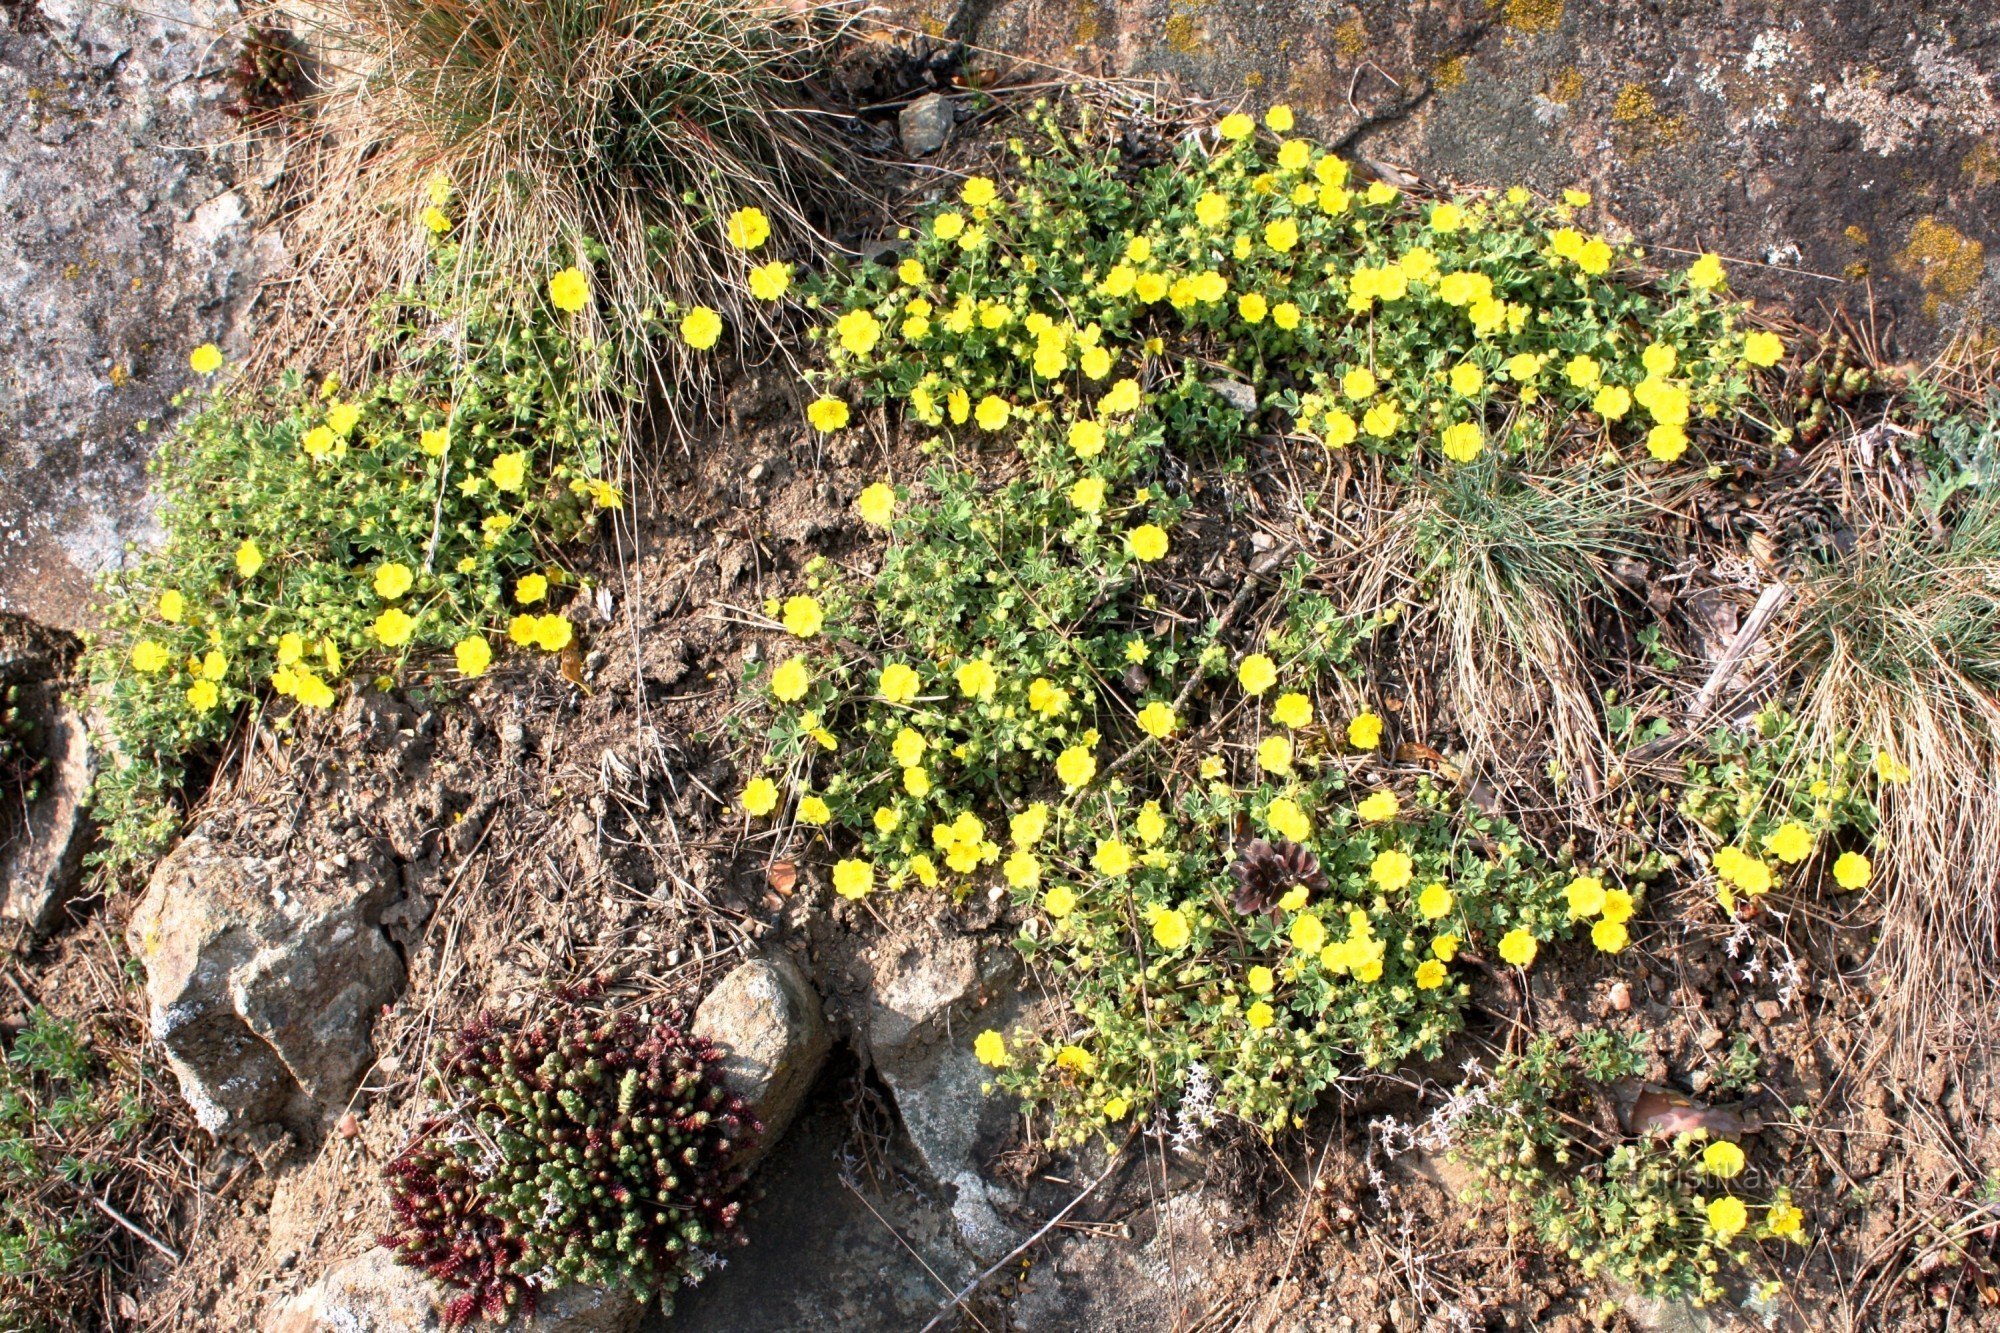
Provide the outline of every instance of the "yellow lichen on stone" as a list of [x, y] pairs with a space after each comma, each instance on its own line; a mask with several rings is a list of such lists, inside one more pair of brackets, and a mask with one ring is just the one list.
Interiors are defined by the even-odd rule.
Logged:
[[1334, 40], [1336, 48], [1343, 59], [1352, 61], [1365, 51], [1367, 44], [1366, 26], [1360, 18], [1353, 18], [1339, 25], [1334, 32]]
[[1555, 73], [1548, 83], [1545, 94], [1550, 101], [1559, 105], [1568, 106], [1574, 103], [1581, 95], [1583, 88], [1583, 80], [1580, 70], [1574, 66], [1567, 66]]
[[1961, 164], [1962, 173], [1969, 177], [1974, 188], [1983, 188], [2000, 182], [2000, 153], [1991, 141], [1981, 141], [1972, 148]]
[[1929, 215], [1918, 220], [1912, 228], [1908, 242], [1895, 259], [1899, 268], [1916, 276], [1926, 294], [1926, 312], [1935, 313], [1935, 301], [1959, 302], [1970, 295], [1981, 279], [1984, 268], [1984, 245]]
[[1434, 90], [1440, 93], [1448, 92], [1464, 84], [1466, 77], [1466, 59], [1462, 56], [1452, 56], [1436, 64], [1431, 71], [1431, 80]]
[[1164, 28], [1165, 40], [1171, 49], [1184, 54], [1190, 54], [1199, 50], [1201, 33], [1194, 19], [1186, 14], [1177, 14], [1168, 18]]
[[1631, 124], [1643, 121], [1651, 121], [1656, 115], [1656, 106], [1651, 93], [1640, 84], [1625, 84], [1615, 99], [1611, 114], [1614, 121], [1623, 124]]
[[1557, 27], [1563, 16], [1565, 0], [1504, 0], [1505, 22], [1511, 27], [1524, 32], [1541, 32]]
[[1856, 224], [1851, 224], [1845, 228], [1843, 235], [1848, 241], [1857, 246], [1866, 246], [1871, 238], [1867, 230]]

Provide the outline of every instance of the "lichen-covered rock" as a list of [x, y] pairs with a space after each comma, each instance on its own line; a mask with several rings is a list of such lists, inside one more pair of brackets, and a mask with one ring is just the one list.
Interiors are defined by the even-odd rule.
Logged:
[[783, 955], [746, 962], [727, 975], [704, 1000], [695, 1014], [693, 1032], [715, 1043], [723, 1058], [720, 1068], [732, 1091], [749, 1104], [765, 1131], [743, 1154], [744, 1165], [755, 1164], [783, 1134], [817, 1077], [832, 1044], [818, 995], [796, 964]]
[[146, 968], [152, 1027], [203, 1127], [219, 1134], [278, 1124], [307, 1129], [338, 1113], [371, 1058], [370, 1035], [375, 1015], [404, 985], [403, 961], [383, 932], [380, 919], [397, 898], [400, 876], [382, 843], [312, 867], [232, 854], [206, 829], [192, 835], [159, 865], [128, 927], [127, 942]]
[[[377, 1247], [341, 1264], [276, 1313], [266, 1324], [267, 1333], [441, 1333], [444, 1327], [439, 1315], [444, 1289], [430, 1278], [397, 1262], [388, 1249]], [[516, 1319], [507, 1326], [525, 1333], [628, 1333], [639, 1324], [645, 1306], [626, 1293], [596, 1287], [570, 1286], [542, 1295], [533, 1317]]]
[[955, 114], [952, 102], [940, 94], [928, 93], [902, 108], [898, 116], [899, 136], [904, 152], [912, 156], [925, 156], [935, 152], [945, 144], [955, 124]]
[[22, 926], [32, 935], [41, 934], [76, 887], [93, 832], [87, 804], [94, 766], [86, 723], [63, 699], [63, 683], [76, 647], [74, 640], [0, 611], [0, 921]]
[[0, 544], [0, 605], [73, 630], [87, 622], [90, 576], [120, 564], [127, 540], [147, 541], [154, 532], [145, 466], [174, 394], [195, 381], [187, 355], [199, 343], [217, 341], [233, 351], [260, 276], [279, 265], [276, 236], [257, 234], [242, 178], [249, 151], [222, 110], [240, 12], [237, 0], [164, 0], [135, 5], [109, 0], [26, 0], [0, 4], [0, 287]]

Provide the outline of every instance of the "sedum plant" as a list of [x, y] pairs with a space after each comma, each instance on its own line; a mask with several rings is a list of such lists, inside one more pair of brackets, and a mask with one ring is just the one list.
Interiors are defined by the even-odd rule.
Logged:
[[736, 1150], [762, 1127], [719, 1078], [713, 1046], [643, 1012], [600, 1018], [573, 1011], [513, 1031], [484, 1016], [467, 1029], [432, 1087], [437, 1103], [412, 1144], [387, 1167], [396, 1225], [382, 1240], [405, 1263], [462, 1290], [444, 1307], [445, 1323], [459, 1326], [480, 1315], [499, 1322], [533, 1310], [538, 1293], [571, 1283], [618, 1287], [646, 1301], [701, 1278], [720, 1248], [737, 1240]]

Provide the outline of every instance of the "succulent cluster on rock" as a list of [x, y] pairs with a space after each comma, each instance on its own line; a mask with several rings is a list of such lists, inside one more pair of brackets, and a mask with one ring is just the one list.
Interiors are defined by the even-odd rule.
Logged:
[[436, 1105], [412, 1144], [388, 1166], [396, 1227], [381, 1239], [402, 1261], [462, 1290], [443, 1309], [446, 1324], [461, 1325], [480, 1315], [500, 1322], [533, 1310], [537, 1293], [570, 1283], [619, 1287], [647, 1300], [699, 1279], [722, 1246], [738, 1241], [738, 1149], [762, 1127], [721, 1081], [713, 1044], [647, 1012], [598, 1016], [570, 1006], [559, 1016], [511, 1030], [485, 1015], [465, 1031], [432, 1090]]

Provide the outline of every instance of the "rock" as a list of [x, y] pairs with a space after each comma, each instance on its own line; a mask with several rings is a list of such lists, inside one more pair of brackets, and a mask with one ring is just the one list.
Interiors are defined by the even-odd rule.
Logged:
[[1222, 398], [1238, 411], [1247, 414], [1254, 413], [1258, 405], [1258, 394], [1251, 385], [1236, 380], [1217, 378], [1205, 382], [1204, 386]]
[[73, 630], [89, 623], [90, 578], [125, 561], [127, 541], [146, 543], [156, 536], [145, 466], [177, 392], [198, 382], [186, 359], [192, 347], [213, 340], [233, 351], [262, 275], [280, 266], [281, 243], [250, 225], [257, 201], [242, 192], [237, 177], [255, 175], [254, 148], [222, 111], [242, 15], [236, 0], [167, 0], [137, 5], [99, 0], [30, 0], [0, 7], [0, 217], [0, 307], [10, 315], [0, 330], [0, 605]]
[[[75, 890], [94, 831], [89, 814], [89, 792], [94, 770], [86, 723], [65, 701], [61, 689], [75, 650], [74, 640], [0, 612], [0, 691], [13, 690], [21, 758], [35, 765], [32, 780], [35, 798], [25, 803], [4, 769], [0, 769], [0, 919], [26, 928], [31, 937], [46, 932], [56, 912]], [[9, 706], [0, 696], [0, 711]]]
[[935, 152], [945, 144], [955, 124], [955, 111], [951, 101], [938, 93], [929, 93], [906, 105], [898, 114], [898, 132], [904, 151], [911, 156], [925, 156]]
[[[440, 1333], [445, 1327], [437, 1312], [450, 1290], [415, 1270], [398, 1263], [389, 1249], [377, 1247], [334, 1268], [268, 1321], [265, 1333]], [[570, 1286], [542, 1295], [534, 1317], [513, 1320], [507, 1327], [527, 1333], [628, 1333], [637, 1327], [646, 1307], [627, 1293], [588, 1286]]]
[[721, 1069], [732, 1090], [747, 1102], [764, 1126], [763, 1135], [746, 1149], [741, 1160], [748, 1167], [761, 1159], [783, 1134], [818, 1075], [832, 1044], [818, 995], [799, 968], [787, 957], [780, 955], [744, 963], [728, 974], [702, 1002], [695, 1015], [693, 1032], [714, 1042], [723, 1056]]
[[159, 865], [127, 929], [127, 943], [146, 967], [152, 1026], [201, 1125], [216, 1135], [278, 1124], [310, 1132], [340, 1113], [371, 1057], [370, 1035], [375, 1014], [403, 988], [404, 965], [380, 926], [382, 915], [395, 901], [400, 879], [383, 843], [373, 842], [343, 870], [315, 881], [304, 868], [229, 853], [205, 830], [197, 830]]
[[913, 1144], [933, 1179], [954, 1189], [953, 1215], [960, 1241], [975, 1254], [990, 1260], [1005, 1252], [1017, 1239], [998, 1211], [1017, 1202], [1015, 1192], [986, 1180], [980, 1170], [1014, 1118], [1015, 1108], [1006, 1098], [985, 1094], [988, 1071], [972, 1056], [972, 1036], [983, 1027], [1009, 1028], [1021, 1012], [1013, 987], [1019, 957], [1005, 945], [982, 950], [970, 937], [949, 935], [933, 940], [887, 941], [869, 961], [872, 981], [864, 1035], [868, 1056], [892, 1092]]

